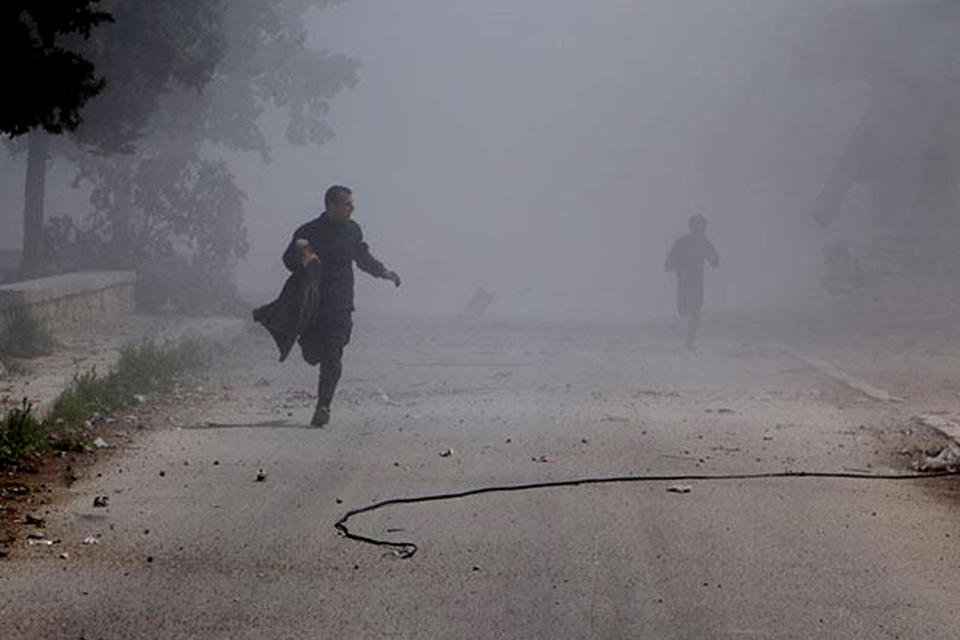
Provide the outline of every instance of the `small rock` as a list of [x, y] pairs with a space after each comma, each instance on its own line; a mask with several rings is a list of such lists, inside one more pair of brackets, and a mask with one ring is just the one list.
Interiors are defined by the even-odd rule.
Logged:
[[93, 502], [93, 506], [97, 508], [104, 508], [108, 506], [109, 498], [108, 496], [96, 496]]
[[673, 493], [686, 494], [691, 492], [693, 487], [691, 485], [681, 484], [669, 486], [667, 491]]
[[96, 536], [89, 536], [85, 538], [84, 537], [83, 544], [86, 545], [92, 545], [100, 543]]
[[62, 552], [59, 556], [60, 559], [65, 560], [69, 559], [69, 554], [65, 552], [63, 554]]
[[267, 480], [268, 476], [268, 475], [263, 469], [259, 469], [256, 476], [256, 481], [259, 482], [263, 482]]
[[94, 447], [97, 449], [101, 449], [108, 448], [108, 443], [101, 437], [97, 437], [93, 442]]
[[42, 528], [45, 527], [45, 519], [43, 518], [27, 514], [24, 518], [23, 522], [27, 525], [30, 525]]
[[136, 394], [133, 396], [135, 401], [139, 404], [143, 404], [145, 403], [147, 399], [145, 395], [141, 394]]
[[33, 546], [52, 546], [54, 543], [54, 541], [49, 539], [36, 539], [28, 538], [28, 545]]
[[448, 457], [452, 456], [453, 453], [452, 449], [448, 448], [443, 451], [442, 450], [439, 454], [440, 457]]

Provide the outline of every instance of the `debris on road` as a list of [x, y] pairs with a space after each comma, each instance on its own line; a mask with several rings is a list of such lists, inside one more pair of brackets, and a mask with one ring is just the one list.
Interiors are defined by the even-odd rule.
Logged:
[[267, 472], [266, 472], [262, 469], [258, 469], [256, 477], [256, 482], [263, 482], [267, 480], [268, 476]]
[[65, 552], [63, 554], [62, 552], [59, 556], [60, 559], [65, 560], [69, 559], [69, 554]]
[[452, 449], [448, 448], [443, 451], [442, 450], [439, 454], [440, 457], [448, 457], [452, 456], [453, 453]]
[[960, 443], [953, 441], [936, 455], [932, 457], [928, 456], [914, 465], [918, 471], [940, 471], [944, 470], [953, 471], [960, 469]]
[[626, 416], [620, 415], [610, 414], [604, 415], [603, 421], [608, 422], [622, 423], [629, 422], [630, 418]]
[[400, 402], [396, 401], [391, 398], [381, 389], [377, 389], [376, 396], [383, 402], [388, 405], [397, 407], [402, 406]]
[[85, 545], [92, 545], [100, 543], [96, 536], [89, 536], [85, 538], [84, 539], [82, 543]]
[[108, 443], [101, 437], [97, 437], [93, 442], [93, 446], [97, 449], [103, 449], [109, 447]]
[[104, 508], [108, 506], [109, 496], [96, 496], [93, 502], [93, 506], [97, 508]]
[[692, 485], [682, 484], [678, 484], [676, 485], [672, 485], [666, 489], [667, 491], [673, 493], [686, 494], [692, 492]]
[[35, 526], [40, 528], [45, 527], [46, 523], [44, 518], [31, 515], [28, 514], [24, 516], [23, 524]]
[[531, 460], [536, 463], [551, 463], [552, 461], [548, 456], [544, 455], [537, 457], [532, 457]]
[[470, 299], [462, 311], [458, 314], [458, 318], [463, 319], [471, 319], [475, 320], [481, 318], [487, 311], [495, 299], [495, 295], [487, 290], [483, 286], [478, 286], [474, 291]]
[[28, 538], [28, 546], [51, 546], [56, 543], [53, 540], [44, 538]]

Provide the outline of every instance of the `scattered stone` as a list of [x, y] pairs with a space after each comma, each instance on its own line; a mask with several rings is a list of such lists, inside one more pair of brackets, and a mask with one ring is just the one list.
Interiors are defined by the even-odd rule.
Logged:
[[931, 457], [926, 457], [914, 465], [917, 470], [924, 471], [943, 471], [941, 470], [954, 471], [960, 469], [960, 443], [953, 441], [935, 456]]
[[536, 463], [550, 463], [552, 462], [550, 458], [545, 455], [541, 455], [543, 456], [536, 457], [532, 457], [531, 460]]
[[676, 485], [672, 485], [666, 489], [667, 491], [673, 493], [686, 494], [692, 492], [692, 486], [684, 484], [678, 484]]
[[377, 389], [376, 394], [378, 398], [386, 404], [399, 407], [402, 404], [392, 399], [381, 389]]
[[134, 400], [139, 404], [145, 404], [147, 399], [145, 395], [141, 394], [134, 394]]
[[92, 545], [100, 543], [96, 536], [89, 536], [85, 538], [84, 537], [83, 544], [86, 545]]
[[60, 559], [65, 560], [69, 559], [69, 554], [65, 552], [63, 554], [62, 552], [59, 556]]
[[108, 443], [101, 437], [97, 437], [93, 442], [94, 447], [97, 449], [101, 449], [108, 448]]
[[28, 545], [33, 546], [51, 546], [54, 544], [54, 540], [42, 538], [40, 539], [34, 539], [28, 537]]
[[603, 420], [607, 422], [615, 422], [620, 423], [629, 422], [629, 417], [620, 415], [608, 414], [604, 416]]
[[104, 508], [108, 506], [109, 496], [95, 496], [93, 503], [94, 508]]
[[448, 448], [443, 451], [442, 450], [439, 454], [440, 457], [448, 457], [452, 456], [453, 453], [452, 449]]
[[268, 475], [263, 469], [259, 469], [256, 476], [256, 481], [259, 482], [263, 482], [267, 480], [268, 476]]
[[46, 523], [44, 518], [31, 515], [27, 514], [29, 515], [25, 515], [23, 522], [27, 525], [31, 525], [40, 528], [45, 527]]

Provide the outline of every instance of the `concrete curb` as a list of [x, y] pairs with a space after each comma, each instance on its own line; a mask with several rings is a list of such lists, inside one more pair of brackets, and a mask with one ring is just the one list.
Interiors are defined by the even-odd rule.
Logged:
[[809, 367], [841, 384], [874, 400], [884, 402], [903, 403], [904, 399], [893, 395], [866, 382], [842, 372], [823, 360], [800, 352], [792, 347], [778, 344], [775, 347], [799, 360]]

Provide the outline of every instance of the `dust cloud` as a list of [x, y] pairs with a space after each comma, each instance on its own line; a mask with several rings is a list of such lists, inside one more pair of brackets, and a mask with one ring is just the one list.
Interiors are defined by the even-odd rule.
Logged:
[[[404, 0], [348, 0], [309, 13], [309, 45], [360, 60], [360, 84], [334, 97], [328, 122], [336, 137], [322, 146], [294, 147], [282, 142], [282, 126], [265, 113], [264, 131], [275, 136], [271, 163], [252, 153], [231, 156], [230, 165], [245, 193], [250, 252], [236, 272], [242, 294], [253, 303], [273, 294], [286, 275], [279, 257], [295, 226], [321, 212], [323, 188], [339, 182], [355, 188], [357, 215], [375, 254], [404, 276], [403, 295], [358, 277], [360, 307], [376, 310], [454, 315], [479, 285], [497, 294], [493, 312], [506, 315], [612, 317], [659, 317], [673, 314], [673, 283], [662, 267], [668, 247], [686, 231], [688, 216], [702, 214], [721, 257], [721, 268], [708, 274], [707, 308], [722, 309], [818, 304], [826, 299], [824, 248], [839, 240], [871, 238], [876, 195], [860, 173], [838, 189], [834, 223], [825, 228], [814, 220], [825, 189], [861, 124], [884, 98], [877, 76], [953, 78], [955, 13], [946, 3], [768, 0], [713, 2], [604, 0], [587, 4], [570, 0]], [[23, 162], [7, 159], [3, 163], [4, 249], [18, 243]], [[57, 214], [79, 198], [64, 173], [49, 180], [48, 204]], [[888, 115], [883, 130], [910, 129], [918, 140], [931, 134], [921, 121], [931, 110]], [[951, 99], [946, 83], [922, 83], [937, 101]], [[880, 133], [877, 147], [896, 145]]]

